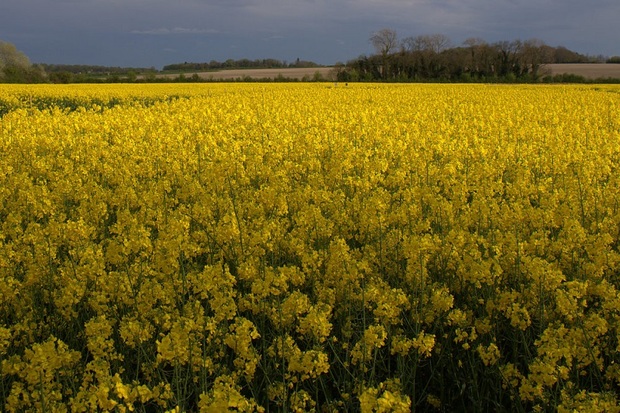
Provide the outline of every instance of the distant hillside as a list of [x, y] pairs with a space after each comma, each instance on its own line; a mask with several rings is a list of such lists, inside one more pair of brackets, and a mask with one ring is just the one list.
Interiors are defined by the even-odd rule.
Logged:
[[57, 64], [45, 64], [43, 63], [38, 65], [44, 69], [46, 73], [56, 73], [65, 72], [75, 74], [102, 75], [111, 75], [115, 74], [122, 75], [132, 72], [140, 73], [157, 72], [157, 71], [154, 67], [148, 68], [120, 67], [89, 65], [79, 65]]
[[269, 58], [270, 59], [241, 59], [237, 60], [229, 59], [223, 62], [212, 60], [209, 62], [200, 63], [186, 62], [167, 65], [163, 67], [163, 71], [204, 71], [230, 69], [268, 69], [291, 68], [313, 68], [321, 66], [311, 61], [307, 61], [298, 59], [292, 63]]
[[602, 79], [620, 79], [620, 64], [602, 63], [568, 63], [564, 64], [548, 64], [543, 67], [543, 73], [554, 76], [568, 74], [582, 77], [589, 80]]
[[[264, 81], [268, 80], [277, 81], [332, 81], [336, 79], [337, 70], [333, 67], [309, 67], [307, 68], [287, 67], [282, 68], [238, 69], [232, 69], [201, 71], [199, 70], [187, 73], [191, 77], [185, 77], [185, 81], [191, 81], [195, 82], [206, 81]], [[163, 73], [157, 75], [157, 80], [178, 80], [179, 75], [174, 73]]]

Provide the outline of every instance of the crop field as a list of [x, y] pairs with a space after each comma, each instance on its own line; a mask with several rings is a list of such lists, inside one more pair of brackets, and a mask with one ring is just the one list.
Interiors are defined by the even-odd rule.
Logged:
[[620, 412], [620, 86], [377, 84], [217, 84], [99, 85], [0, 85], [0, 410], [8, 412], [197, 412], [240, 411], [247, 412], [568, 411]]
[[[312, 80], [318, 77], [327, 81], [336, 79], [336, 70], [332, 67], [315, 67], [313, 68], [284, 68], [262, 69], [231, 69], [201, 72], [195, 73], [200, 79], [207, 80], [225, 80], [227, 81], [239, 79], [277, 79], [280, 77], [297, 80]], [[166, 75], [160, 75], [157, 77], [172, 78], [178, 77], [177, 74], [170, 74]], [[185, 76], [192, 76], [193, 73], [186, 73]]]
[[552, 75], [563, 74], [573, 74], [584, 77], [587, 79], [608, 79], [606, 78], [620, 79], [620, 64], [581, 63], [577, 63], [575, 64], [548, 64], [543, 66], [542, 71], [543, 73]]

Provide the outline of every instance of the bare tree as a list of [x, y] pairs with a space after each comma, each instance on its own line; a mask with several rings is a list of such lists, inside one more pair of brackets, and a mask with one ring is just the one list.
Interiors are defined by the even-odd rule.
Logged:
[[484, 39], [477, 37], [471, 37], [466, 39], [463, 43], [465, 45], [471, 47], [478, 47], [484, 45], [488, 44], [487, 43]]
[[480, 38], [472, 37], [466, 39], [462, 44], [470, 48], [471, 60], [471, 65], [473, 70], [477, 64], [477, 58], [476, 60], [478, 50], [483, 46], [487, 44], [486, 41]]
[[422, 50], [422, 44], [420, 40], [420, 36], [414, 37], [410, 36], [405, 38], [401, 41], [401, 49], [405, 51], [406, 52], [414, 52]]
[[408, 37], [402, 40], [401, 45], [403, 52], [411, 54], [417, 72], [423, 76], [427, 77], [437, 75], [443, 65], [440, 60], [438, 55], [449, 47], [450, 41], [448, 37], [442, 34], [434, 34], [432, 35], [421, 35], [413, 37]]
[[539, 76], [540, 70], [543, 65], [552, 61], [553, 57], [553, 49], [545, 44], [542, 40], [534, 38], [524, 41], [521, 52], [522, 58], [524, 63], [530, 72], [533, 80], [537, 80]]
[[401, 43], [401, 47], [405, 50], [410, 52], [421, 51], [431, 52], [436, 54], [440, 53], [450, 47], [450, 39], [446, 36], [442, 34], [435, 34], [431, 35], [421, 35], [414, 37], [406, 37]]
[[493, 44], [498, 54], [498, 75], [505, 76], [512, 73], [516, 75], [521, 73], [514, 73], [522, 71], [520, 70], [518, 58], [524, 44], [519, 40], [512, 41], [500, 41]]
[[474, 75], [478, 75], [482, 73], [487, 73], [492, 65], [490, 57], [490, 47], [484, 39], [476, 37], [470, 37], [463, 42], [463, 45], [469, 47], [469, 62], [466, 68], [467, 71]]
[[382, 58], [381, 74], [385, 80], [388, 76], [390, 71], [389, 68], [389, 62], [390, 54], [393, 53], [398, 45], [397, 32], [391, 29], [383, 29], [376, 32], [374, 32], [370, 38], [370, 42], [372, 43], [378, 54], [380, 54]]
[[370, 41], [378, 54], [385, 56], [391, 53], [395, 50], [398, 45], [397, 34], [395, 30], [389, 29], [383, 29], [373, 33], [370, 38]]
[[427, 42], [428, 48], [434, 52], [434, 53], [438, 54], [450, 47], [451, 42], [449, 38], [442, 34], [434, 34], [427, 37]]

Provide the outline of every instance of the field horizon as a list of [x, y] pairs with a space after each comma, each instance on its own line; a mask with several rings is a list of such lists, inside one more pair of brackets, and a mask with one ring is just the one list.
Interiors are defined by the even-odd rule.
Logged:
[[[291, 68], [251, 69], [235, 69], [211, 71], [193, 71], [184, 73], [185, 76], [189, 76], [198, 75], [201, 79], [210, 80], [232, 80], [241, 78], [264, 79], [274, 79], [280, 76], [291, 79], [299, 80], [312, 78], [319, 75], [323, 80], [332, 81], [336, 79], [336, 71], [335, 66], [323, 66], [325, 67]], [[602, 63], [556, 63], [542, 65], [542, 71], [543, 75], [573, 74], [591, 80], [602, 78], [615, 78], [620, 79], [620, 64]], [[157, 78], [173, 78], [179, 76], [179, 73], [158, 75]]]

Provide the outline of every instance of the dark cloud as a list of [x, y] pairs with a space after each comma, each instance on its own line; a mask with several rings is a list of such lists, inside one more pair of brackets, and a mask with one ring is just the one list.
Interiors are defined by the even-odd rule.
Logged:
[[562, 45], [583, 53], [613, 55], [620, 54], [620, 25], [615, 21], [620, 14], [620, 3], [616, 0], [593, 0], [586, 2], [575, 0], [179, 0], [175, 2], [158, 0], [3, 0], [0, 6], [0, 40], [12, 42], [35, 62], [100, 64], [156, 67], [180, 61], [202, 61], [214, 59], [271, 57], [286, 60], [301, 58], [327, 64], [346, 60], [373, 51], [367, 39], [373, 31], [386, 27], [396, 30], [401, 38], [423, 34], [441, 33], [450, 37], [455, 45], [470, 37], [479, 37], [489, 41], [538, 38], [553, 46]]

